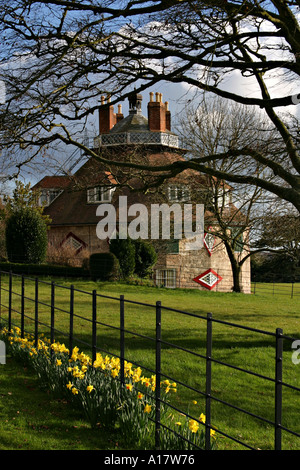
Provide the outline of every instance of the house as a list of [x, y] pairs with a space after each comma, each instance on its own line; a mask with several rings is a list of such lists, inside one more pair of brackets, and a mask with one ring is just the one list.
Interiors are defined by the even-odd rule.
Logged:
[[[116, 113], [109, 101], [102, 97], [99, 109], [99, 134], [94, 140], [93, 150], [102, 157], [121, 162], [133, 162], [139, 165], [157, 167], [159, 171], [155, 173], [139, 168], [109, 166], [94, 158], [90, 158], [71, 176], [47, 176], [34, 186], [41, 191], [41, 202], [46, 205], [45, 212], [52, 220], [49, 233], [49, 242], [59, 247], [72, 246], [79, 260], [83, 250], [93, 253], [109, 251], [109, 237], [101, 238], [97, 235], [100, 219], [96, 210], [104, 204], [110, 204], [115, 208], [117, 216], [116, 231], [120, 230], [120, 196], [126, 196], [128, 207], [138, 203], [149, 209], [148, 216], [154, 204], [178, 204], [181, 208], [185, 204], [205, 204], [203, 243], [199, 249], [188, 250], [188, 241], [185, 237], [181, 238], [151, 240], [158, 252], [158, 259], [153, 272], [157, 286], [189, 288], [224, 291], [231, 291], [233, 282], [230, 262], [224, 245], [215, 234], [215, 219], [210, 209], [211, 189], [208, 177], [190, 169], [185, 170], [176, 176], [164, 178], [163, 166], [170, 163], [185, 162], [185, 150], [180, 147], [178, 136], [171, 130], [171, 114], [167, 103], [163, 103], [161, 93], [150, 93], [147, 119], [142, 113], [142, 98], [140, 94], [133, 93], [129, 100], [129, 114], [124, 118], [120, 104]], [[250, 260], [244, 263], [241, 275], [242, 292], [250, 293]], [[225, 197], [222, 203], [231, 208], [231, 187], [223, 186]], [[170, 223], [175, 229], [176, 213], [170, 212]], [[244, 250], [246, 239], [246, 233], [240, 245], [239, 253]], [[133, 216], [128, 214], [127, 224], [134, 220]]]

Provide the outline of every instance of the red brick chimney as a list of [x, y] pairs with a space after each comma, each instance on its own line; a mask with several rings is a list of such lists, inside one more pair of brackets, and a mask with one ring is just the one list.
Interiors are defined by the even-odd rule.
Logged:
[[116, 123], [117, 121], [117, 117], [115, 112], [114, 114], [114, 109], [112, 105], [109, 105], [110, 99], [110, 97], [107, 101], [107, 103], [105, 103], [105, 97], [101, 95], [101, 105], [99, 109], [99, 133], [102, 134], [108, 133]]
[[169, 131], [171, 131], [171, 112], [169, 110], [169, 104], [166, 100], [165, 104], [166, 114], [166, 129]]
[[116, 123], [117, 123], [121, 120], [122, 120], [124, 116], [123, 115], [122, 110], [122, 106], [120, 103], [118, 106], [118, 113], [116, 115]]
[[170, 121], [170, 115], [166, 113], [166, 105], [162, 101], [162, 93], [156, 93], [156, 101], [153, 100], [153, 91], [150, 94], [150, 101], [148, 104], [148, 125], [150, 131], [156, 131], [165, 132], [168, 128]]

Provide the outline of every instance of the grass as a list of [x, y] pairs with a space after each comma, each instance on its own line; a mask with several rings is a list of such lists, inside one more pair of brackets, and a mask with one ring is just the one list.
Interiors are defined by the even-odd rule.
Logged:
[[64, 399], [54, 396], [41, 389], [36, 376], [32, 371], [16, 362], [13, 358], [8, 357], [5, 365], [0, 365], [0, 384], [1, 388], [0, 399], [0, 450], [105, 450], [118, 449], [121, 437], [117, 434], [108, 434], [102, 429], [92, 430], [77, 409], [71, 408], [69, 403]]
[[[256, 295], [230, 294], [190, 290], [169, 290], [150, 287], [108, 283], [95, 283], [87, 281], [76, 281], [75, 287], [80, 290], [75, 292], [75, 312], [78, 316], [74, 322], [74, 333], [77, 338], [76, 345], [90, 353], [85, 344], [91, 342], [91, 316], [92, 296], [81, 291], [91, 292], [95, 288], [99, 294], [117, 298], [123, 293], [127, 300], [143, 302], [152, 306], [139, 306], [133, 303], [125, 303], [125, 328], [131, 332], [125, 335], [125, 351], [126, 359], [136, 362], [146, 368], [154, 368], [155, 361], [154, 344], [150, 337], [155, 337], [155, 301], [162, 301], [162, 322], [163, 340], [169, 344], [162, 346], [162, 372], [177, 381], [188, 384], [194, 391], [178, 385], [178, 392], [174, 398], [174, 405], [196, 416], [205, 411], [202, 395], [195, 390], [205, 391], [205, 361], [178, 348], [187, 348], [196, 353], [205, 355], [206, 321], [170, 311], [163, 307], [169, 307], [187, 311], [194, 314], [206, 316], [207, 312], [212, 312], [214, 319], [229, 322], [275, 333], [276, 328], [282, 328], [285, 335], [299, 339], [300, 327], [300, 296], [273, 295], [273, 289], [256, 289]], [[213, 322], [213, 358], [269, 377], [274, 379], [274, 337]], [[267, 420], [274, 421], [274, 383], [213, 362], [212, 395], [216, 398], [260, 416]], [[212, 402], [212, 422], [221, 431], [256, 448], [272, 449], [274, 445], [274, 429], [270, 424], [233, 409], [217, 401]], [[97, 320], [102, 323], [97, 328], [97, 346], [105, 350], [119, 355], [119, 331], [106, 325], [119, 326], [119, 302], [105, 297], [97, 300]], [[65, 288], [71, 283], [62, 279], [55, 282], [62, 287], [56, 288], [55, 299], [57, 310], [55, 320], [56, 338], [67, 343], [68, 338], [62, 335], [69, 329], [69, 291]], [[299, 416], [300, 394], [284, 387], [283, 400], [283, 425], [300, 434]], [[292, 353], [291, 342], [285, 340], [283, 357], [284, 381], [299, 388], [299, 365], [294, 365], [291, 359]], [[43, 325], [50, 324], [50, 285], [40, 283], [39, 294], [39, 319], [43, 324], [40, 328], [49, 338], [49, 328]], [[26, 279], [25, 292], [25, 312], [28, 317], [34, 317], [34, 303], [28, 299], [34, 295], [34, 282]], [[300, 439], [284, 431], [282, 448], [300, 450]], [[20, 312], [20, 279], [15, 277], [13, 285], [13, 307]], [[243, 447], [228, 438], [222, 438], [218, 447], [226, 449], [238, 449]], [[26, 318], [26, 330], [33, 330], [32, 319]], [[13, 312], [13, 322], [20, 326], [19, 314]], [[2, 292], [2, 304], [8, 305], [7, 293]], [[2, 306], [2, 316], [7, 318], [6, 309]], [[138, 337], [136, 333], [143, 333], [147, 338]], [[191, 405], [192, 400], [198, 400], [198, 405]]]

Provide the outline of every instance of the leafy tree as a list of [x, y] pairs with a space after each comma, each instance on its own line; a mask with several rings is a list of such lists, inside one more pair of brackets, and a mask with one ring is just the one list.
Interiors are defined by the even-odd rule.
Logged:
[[6, 225], [6, 248], [9, 262], [24, 263], [40, 263], [44, 261], [47, 253], [47, 227], [46, 223], [38, 213], [33, 208], [20, 208], [9, 216]]
[[39, 190], [32, 191], [30, 183], [25, 184], [18, 180], [15, 181], [15, 186], [13, 190], [12, 196], [6, 195], [3, 198], [4, 205], [0, 209], [1, 218], [5, 219], [14, 213], [22, 209], [26, 208], [30, 208], [37, 212], [44, 220], [47, 223], [51, 222], [49, 216], [43, 214], [44, 207], [39, 204], [39, 197], [40, 193]]
[[153, 246], [149, 243], [141, 239], [134, 240], [135, 250], [135, 273], [139, 276], [143, 278], [150, 274], [151, 270], [157, 259], [157, 255], [155, 250]]
[[116, 238], [110, 240], [110, 252], [116, 256], [119, 261], [120, 267], [121, 272], [124, 278], [126, 278], [130, 276], [134, 273], [135, 269], [135, 247], [133, 242], [130, 238], [122, 239]]

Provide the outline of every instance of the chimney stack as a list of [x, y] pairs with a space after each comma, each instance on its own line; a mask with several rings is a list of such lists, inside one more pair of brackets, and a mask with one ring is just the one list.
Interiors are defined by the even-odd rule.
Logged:
[[102, 134], [108, 133], [116, 123], [117, 121], [117, 117], [115, 112], [114, 114], [114, 109], [112, 105], [109, 105], [110, 101], [110, 98], [107, 99], [107, 103], [105, 103], [105, 97], [101, 95], [101, 105], [99, 109], [99, 133]]
[[118, 113], [116, 115], [116, 123], [117, 123], [121, 120], [122, 120], [124, 116], [123, 115], [122, 110], [122, 106], [120, 103], [118, 106]]
[[166, 130], [170, 130], [170, 113], [167, 107], [167, 102], [166, 104], [162, 102], [162, 94], [158, 92], [156, 94], [156, 101], [152, 100], [154, 95], [152, 91], [150, 94], [150, 100], [148, 104], [148, 123], [150, 131], [165, 132]]
[[171, 131], [171, 112], [169, 110], [169, 104], [166, 100], [165, 104], [166, 114], [166, 129], [169, 131]]

